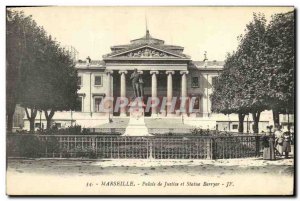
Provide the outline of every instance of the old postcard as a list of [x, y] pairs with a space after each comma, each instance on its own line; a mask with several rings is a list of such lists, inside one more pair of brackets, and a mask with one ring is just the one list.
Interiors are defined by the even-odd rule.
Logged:
[[294, 138], [295, 60], [295, 7], [76, 7], [6, 7], [6, 111], [7, 131], [6, 138], [7, 152], [6, 191], [8, 195], [202, 195], [267, 195], [294, 196], [294, 158], [295, 142]]

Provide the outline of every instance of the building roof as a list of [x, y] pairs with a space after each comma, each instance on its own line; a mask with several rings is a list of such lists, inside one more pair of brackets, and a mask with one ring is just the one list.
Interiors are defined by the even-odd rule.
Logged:
[[[223, 61], [217, 61], [215, 60], [211, 61], [205, 60], [207, 61], [191, 61], [189, 56], [185, 54], [183, 54], [184, 47], [175, 45], [167, 45], [163, 40], [155, 38], [151, 36], [149, 30], [146, 30], [146, 34], [143, 37], [136, 39], [130, 41], [130, 44], [120, 45], [116, 45], [111, 47], [111, 53], [104, 55], [103, 54], [103, 59], [106, 60], [111, 59], [110, 57], [118, 56], [119, 55], [123, 55], [122, 53], [130, 52], [131, 50], [133, 51], [140, 48], [147, 47], [153, 47], [151, 48], [162, 50], [169, 53], [177, 55], [184, 59], [188, 59], [190, 61], [189, 64], [189, 68], [196, 69], [218, 70], [223, 68], [225, 62]], [[77, 64], [76, 65], [77, 68], [92, 67], [100, 67], [105, 68], [105, 61], [101, 60], [90, 60], [90, 62], [88, 65], [86, 61], [79, 60]]]
[[[225, 62], [223, 61], [191, 61], [190, 65], [189, 63], [189, 68], [194, 69], [214, 69], [218, 70], [223, 68]], [[105, 68], [105, 61], [101, 60], [91, 60], [88, 66], [86, 61], [79, 60], [76, 64], [76, 68], [94, 68]]]
[[130, 41], [131, 44], [156, 44], [163, 45], [164, 43], [164, 41], [160, 39], [153, 38], [150, 34], [149, 30], [146, 30], [146, 35], [144, 37], [136, 39]]
[[130, 44], [120, 45], [116, 45], [111, 47], [111, 50], [112, 52], [103, 56], [103, 58], [104, 58], [118, 54], [132, 50], [147, 45], [147, 46], [159, 49], [188, 58], [191, 58], [187, 55], [183, 54], [184, 47], [180, 46], [173, 45], [169, 45], [165, 44], [163, 40], [154, 38], [151, 36], [149, 30], [147, 30], [146, 33], [146, 35], [140, 38], [136, 39], [130, 41]]
[[206, 62], [207, 66], [224, 66], [225, 62], [223, 61], [218, 61], [214, 60], [212, 61], [205, 61], [207, 62], [203, 61], [193, 61], [193, 63], [197, 66], [204, 66]]
[[87, 61], [80, 60], [79, 59], [76, 63], [75, 67], [78, 68], [96, 67], [98, 68], [103, 67], [105, 67], [105, 62], [102, 60], [91, 60], [88, 66]]
[[222, 61], [191, 61], [188, 67], [189, 69], [202, 70], [211, 70], [215, 71], [216, 70], [218, 71], [223, 69], [224, 62]]

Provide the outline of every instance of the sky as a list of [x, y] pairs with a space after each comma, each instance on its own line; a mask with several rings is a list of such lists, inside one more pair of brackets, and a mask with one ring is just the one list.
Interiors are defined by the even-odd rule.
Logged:
[[227, 53], [236, 50], [238, 44], [237, 37], [244, 32], [247, 23], [252, 20], [253, 12], [260, 12], [265, 14], [267, 20], [271, 20], [271, 14], [289, 12], [294, 8], [288, 7], [27, 7], [17, 9], [23, 10], [26, 15], [31, 15], [38, 25], [43, 26], [47, 33], [51, 35], [64, 46], [73, 46], [78, 52], [78, 59], [85, 59], [88, 55], [93, 60], [101, 60], [104, 54], [110, 53], [110, 47], [116, 45], [129, 44], [130, 40], [136, 39], [144, 36], [146, 31], [146, 21], [151, 35], [155, 38], [164, 40], [165, 44], [174, 45], [179, 45], [184, 47], [184, 53], [191, 56], [192, 60], [203, 60], [204, 51], [207, 51], [207, 56], [209, 60], [224, 60]]

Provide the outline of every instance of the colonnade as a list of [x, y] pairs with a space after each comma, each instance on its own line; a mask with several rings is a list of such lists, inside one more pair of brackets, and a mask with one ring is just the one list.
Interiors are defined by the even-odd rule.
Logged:
[[[170, 115], [172, 112], [171, 108], [172, 104], [173, 92], [173, 76], [176, 72], [173, 70], [167, 70], [169, 71], [165, 71], [167, 78], [167, 115]], [[187, 97], [187, 77], [188, 71], [180, 71], [181, 79], [181, 106], [183, 110], [182, 111], [183, 115], [187, 114], [186, 113], [186, 108], [185, 108]], [[152, 75], [151, 82], [151, 96], [152, 100], [157, 100], [157, 87], [158, 89], [157, 82], [157, 76], [159, 73], [158, 69], [153, 71], [150, 71], [151, 77]], [[126, 74], [129, 72], [125, 70], [121, 70], [117, 72], [120, 74], [120, 96], [121, 100], [125, 98], [126, 98]], [[106, 94], [109, 98], [112, 94], [111, 89], [111, 80], [112, 72], [114, 71], [108, 71], [106, 72], [107, 76], [107, 92]], [[120, 116], [126, 116], [126, 111], [124, 107], [122, 107], [120, 111]], [[152, 107], [152, 115], [157, 115], [158, 111], [156, 106]], [[137, 71], [142, 74], [144, 72], [142, 71]]]

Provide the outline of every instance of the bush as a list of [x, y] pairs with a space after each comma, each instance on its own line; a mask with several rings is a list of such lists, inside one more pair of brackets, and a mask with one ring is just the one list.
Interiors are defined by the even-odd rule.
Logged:
[[55, 127], [51, 127], [51, 128], [46, 130], [38, 131], [37, 134], [48, 135], [80, 135], [84, 134], [87, 132], [83, 133], [81, 130], [81, 126], [75, 125], [76, 126], [71, 126], [67, 128], [58, 129], [58, 128], [54, 126]]
[[[107, 133], [101, 132], [96, 132], [90, 131], [93, 129], [85, 128], [81, 128], [81, 126], [77, 125], [73, 126], [66, 128], [57, 129], [56, 127], [53, 127], [47, 130], [37, 131], [36, 134], [47, 135], [121, 135], [121, 133], [117, 132], [111, 132]], [[22, 132], [25, 133], [29, 133], [27, 132]], [[22, 134], [21, 132], [20, 134]]]
[[44, 147], [42, 142], [41, 142], [37, 136], [31, 135], [27, 135], [23, 134], [25, 135], [13, 136], [12, 138], [10, 137], [7, 138], [7, 156], [12, 157], [30, 157], [32, 158], [39, 157], [42, 152], [44, 151], [43, 148]]
[[235, 134], [224, 131], [211, 130], [207, 129], [197, 128], [195, 128], [191, 130], [191, 134], [193, 135], [200, 136], [221, 136], [219, 137], [226, 136], [232, 136]]

